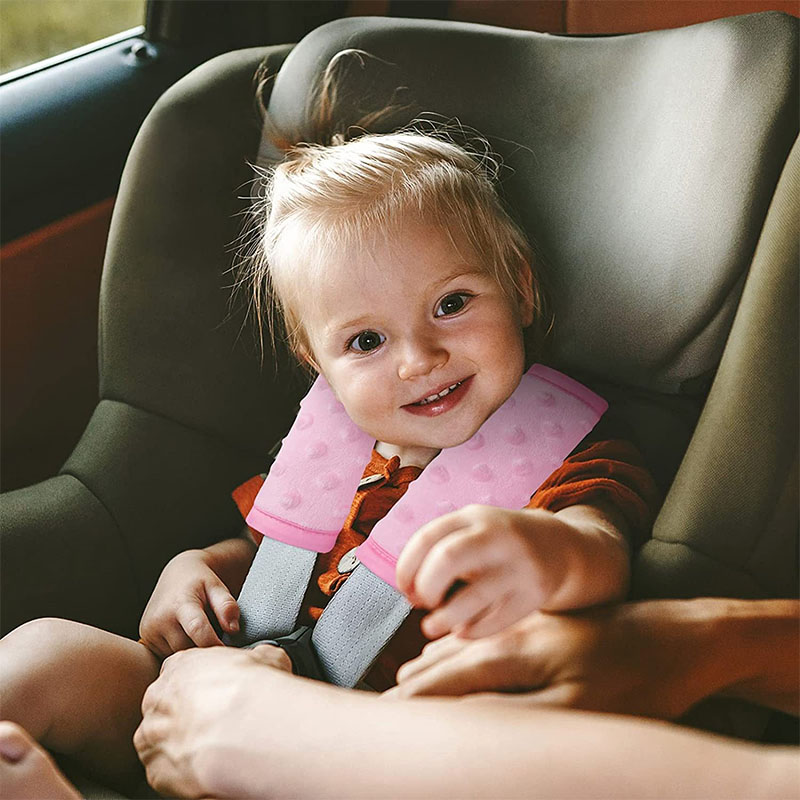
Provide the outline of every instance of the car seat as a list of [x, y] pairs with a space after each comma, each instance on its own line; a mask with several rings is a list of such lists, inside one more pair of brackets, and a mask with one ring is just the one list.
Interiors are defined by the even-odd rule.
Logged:
[[504, 159], [503, 193], [545, 261], [557, 321], [549, 363], [589, 384], [622, 410], [666, 498], [651, 539], [635, 557], [635, 597], [681, 597], [694, 595], [789, 596], [797, 594], [798, 274], [798, 19], [776, 11], [674, 29], [613, 37], [565, 37], [461, 23], [367, 17], [338, 20], [314, 31], [295, 47], [253, 48], [223, 55], [198, 68], [164, 94], [143, 125], [128, 159], [114, 211], [101, 288], [99, 404], [80, 442], [56, 477], [3, 496], [2, 631], [39, 616], [66, 616], [135, 637], [141, 611], [165, 562], [177, 552], [237, 534], [242, 522], [229, 496], [233, 487], [269, 465], [267, 453], [288, 427], [303, 388], [283, 353], [270, 354], [262, 367], [240, 303], [231, 302], [232, 262], [252, 174], [246, 162], [270, 157], [254, 107], [253, 75], [264, 57], [279, 71], [268, 99], [268, 111], [280, 130], [305, 129], [311, 88], [330, 57], [342, 48], [361, 48], [381, 58], [420, 108], [483, 133]]

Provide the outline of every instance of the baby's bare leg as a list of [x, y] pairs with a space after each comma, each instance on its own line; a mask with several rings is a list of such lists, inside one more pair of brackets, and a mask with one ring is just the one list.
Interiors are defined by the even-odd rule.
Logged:
[[58, 619], [39, 619], [21, 626], [0, 640], [0, 686], [2, 690], [2, 717], [17, 723], [48, 749], [71, 756], [100, 777], [114, 781], [135, 775], [140, 768], [132, 743], [132, 736], [141, 718], [140, 709], [143, 692], [158, 675], [160, 664], [154, 655], [142, 644], [79, 623]]

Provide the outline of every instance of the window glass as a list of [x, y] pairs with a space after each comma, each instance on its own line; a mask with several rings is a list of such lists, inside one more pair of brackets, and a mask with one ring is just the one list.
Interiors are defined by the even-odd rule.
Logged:
[[145, 0], [0, 0], [0, 74], [20, 68], [144, 24], [145, 14]]

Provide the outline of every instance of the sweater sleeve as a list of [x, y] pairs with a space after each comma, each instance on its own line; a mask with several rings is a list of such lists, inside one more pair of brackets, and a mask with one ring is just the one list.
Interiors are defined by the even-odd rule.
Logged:
[[631, 548], [639, 547], [647, 538], [660, 504], [659, 493], [638, 449], [630, 441], [619, 439], [597, 441], [584, 441], [535, 492], [527, 507], [545, 509], [555, 512], [573, 505], [606, 502], [616, 507], [628, 523]]

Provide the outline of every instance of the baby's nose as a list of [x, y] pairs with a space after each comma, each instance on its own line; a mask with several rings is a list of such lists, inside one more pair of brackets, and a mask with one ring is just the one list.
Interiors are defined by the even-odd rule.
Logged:
[[431, 338], [420, 338], [408, 342], [403, 349], [398, 368], [398, 375], [402, 380], [406, 380], [426, 375], [447, 362], [449, 356], [446, 348], [438, 340]]

